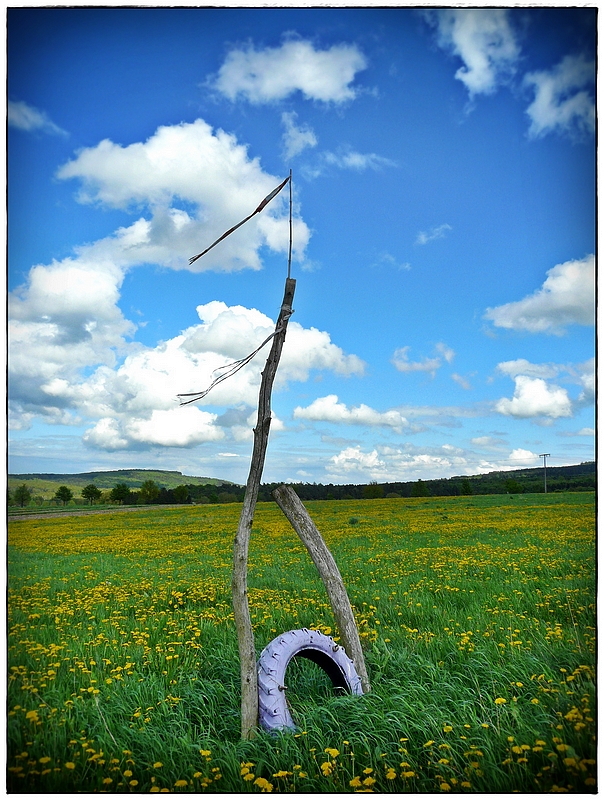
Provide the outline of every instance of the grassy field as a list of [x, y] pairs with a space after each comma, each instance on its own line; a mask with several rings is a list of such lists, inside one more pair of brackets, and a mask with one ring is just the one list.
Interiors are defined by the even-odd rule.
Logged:
[[[9, 586], [8, 787], [10, 792], [237, 792], [433, 792], [595, 792], [595, 521], [593, 493], [319, 502], [306, 504], [339, 564], [356, 616], [374, 691], [362, 697], [334, 696], [323, 672], [309, 662], [289, 665], [287, 694], [300, 729], [296, 733], [239, 740], [239, 667], [230, 598], [231, 551], [240, 505], [180, 507], [116, 514], [9, 522]], [[275, 504], [259, 504], [250, 549], [249, 596], [258, 652], [279, 633], [306, 626], [335, 634], [332, 612], [311, 560]]]

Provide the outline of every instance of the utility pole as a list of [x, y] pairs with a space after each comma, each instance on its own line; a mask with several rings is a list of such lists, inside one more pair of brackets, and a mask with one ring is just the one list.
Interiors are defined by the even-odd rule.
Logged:
[[546, 458], [551, 455], [549, 453], [539, 454], [539, 458], [543, 458], [544, 472], [544, 493], [547, 493], [547, 481], [546, 462]]

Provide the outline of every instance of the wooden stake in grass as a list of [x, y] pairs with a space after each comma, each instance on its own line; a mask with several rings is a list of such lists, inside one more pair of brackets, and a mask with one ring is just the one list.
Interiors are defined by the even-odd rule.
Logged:
[[295, 491], [290, 486], [282, 485], [273, 491], [273, 496], [281, 509], [307, 549], [320, 575], [328, 595], [344, 648], [354, 664], [361, 681], [363, 692], [367, 693], [371, 689], [365, 664], [358, 631], [347, 592], [337, 564], [319, 531]]
[[244, 500], [234, 544], [232, 586], [232, 599], [239, 647], [241, 678], [241, 734], [243, 739], [253, 738], [258, 722], [258, 695], [255, 646], [247, 593], [247, 566], [250, 535], [266, 453], [271, 419], [271, 393], [285, 338], [288, 321], [292, 313], [292, 306], [296, 283], [294, 279], [286, 278], [284, 297], [276, 327], [272, 345], [262, 376], [259, 397], [257, 423], [254, 429], [254, 446]]

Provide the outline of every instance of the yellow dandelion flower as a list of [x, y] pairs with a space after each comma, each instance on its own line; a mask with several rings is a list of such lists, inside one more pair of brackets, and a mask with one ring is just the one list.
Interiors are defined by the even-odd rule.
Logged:
[[39, 758], [39, 763], [44, 764], [48, 763], [51, 759], [50, 757], [46, 756]]
[[160, 792], [160, 788], [157, 786], [155, 785], [151, 787], [150, 790], [151, 793], [155, 793]]
[[349, 782], [350, 787], [355, 788], [360, 788], [362, 784], [360, 779], [357, 775], [351, 780]]
[[249, 772], [243, 776], [243, 779], [246, 781], [253, 781], [255, 777], [254, 773]]
[[407, 779], [415, 777], [415, 772], [410, 770], [403, 773], [402, 776]]
[[103, 784], [108, 785], [112, 783], [114, 779], [107, 777], [103, 779]]
[[364, 768], [363, 773], [368, 775], [372, 773], [374, 769], [369, 767], [365, 769]]
[[424, 745], [424, 747], [427, 747], [432, 745], [433, 743], [434, 745], [434, 740], [428, 740]]
[[129, 782], [129, 785], [134, 787], [138, 785], [138, 780], [133, 780]]
[[174, 785], [176, 787], [184, 787], [188, 785], [188, 781], [183, 779], [180, 779], [176, 781]]
[[506, 703], [507, 701], [505, 698], [499, 697], [494, 700], [494, 701], [496, 705], [501, 705]]
[[396, 772], [393, 768], [389, 768], [386, 772], [385, 776], [387, 780], [394, 780], [396, 777]]
[[446, 725], [443, 727], [443, 731], [446, 733], [448, 733], [452, 731], [453, 729], [454, 728], [450, 725]]
[[369, 787], [375, 784], [377, 782], [376, 781], [373, 777], [369, 776], [362, 781], [362, 782], [365, 786]]
[[442, 781], [444, 782], [441, 782], [440, 787], [441, 791], [450, 791], [451, 789], [451, 785], [446, 782]]
[[329, 761], [325, 761], [327, 762], [323, 762], [320, 766], [321, 770], [322, 771], [324, 776], [328, 776], [332, 773], [333, 769], [333, 764]]
[[133, 773], [132, 772], [132, 771], [128, 769], [129, 770], [125, 770], [123, 774], [126, 777], [131, 777]]
[[334, 748], [325, 748], [324, 752], [329, 754], [332, 758], [336, 758], [339, 754], [338, 750]]
[[75, 763], [73, 762], [66, 762], [65, 764], [65, 768], [68, 769], [72, 770], [75, 769]]

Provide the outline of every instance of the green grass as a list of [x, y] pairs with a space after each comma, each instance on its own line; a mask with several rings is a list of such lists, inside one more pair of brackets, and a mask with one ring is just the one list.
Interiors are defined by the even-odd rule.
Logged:
[[[335, 696], [323, 672], [302, 658], [287, 669], [288, 697], [299, 731], [240, 742], [238, 655], [230, 601], [231, 550], [240, 505], [182, 507], [117, 514], [10, 522], [9, 527], [9, 591], [8, 784], [10, 792], [137, 791], [259, 792], [263, 789], [303, 792], [339, 792], [365, 788], [383, 792], [488, 792], [595, 791], [595, 558], [593, 494], [544, 495], [317, 502], [306, 504], [339, 564], [356, 616], [373, 690], [363, 697]], [[332, 611], [309, 556], [274, 504], [259, 504], [250, 550], [249, 595], [258, 653], [275, 635], [291, 628], [311, 627], [335, 634]]]

